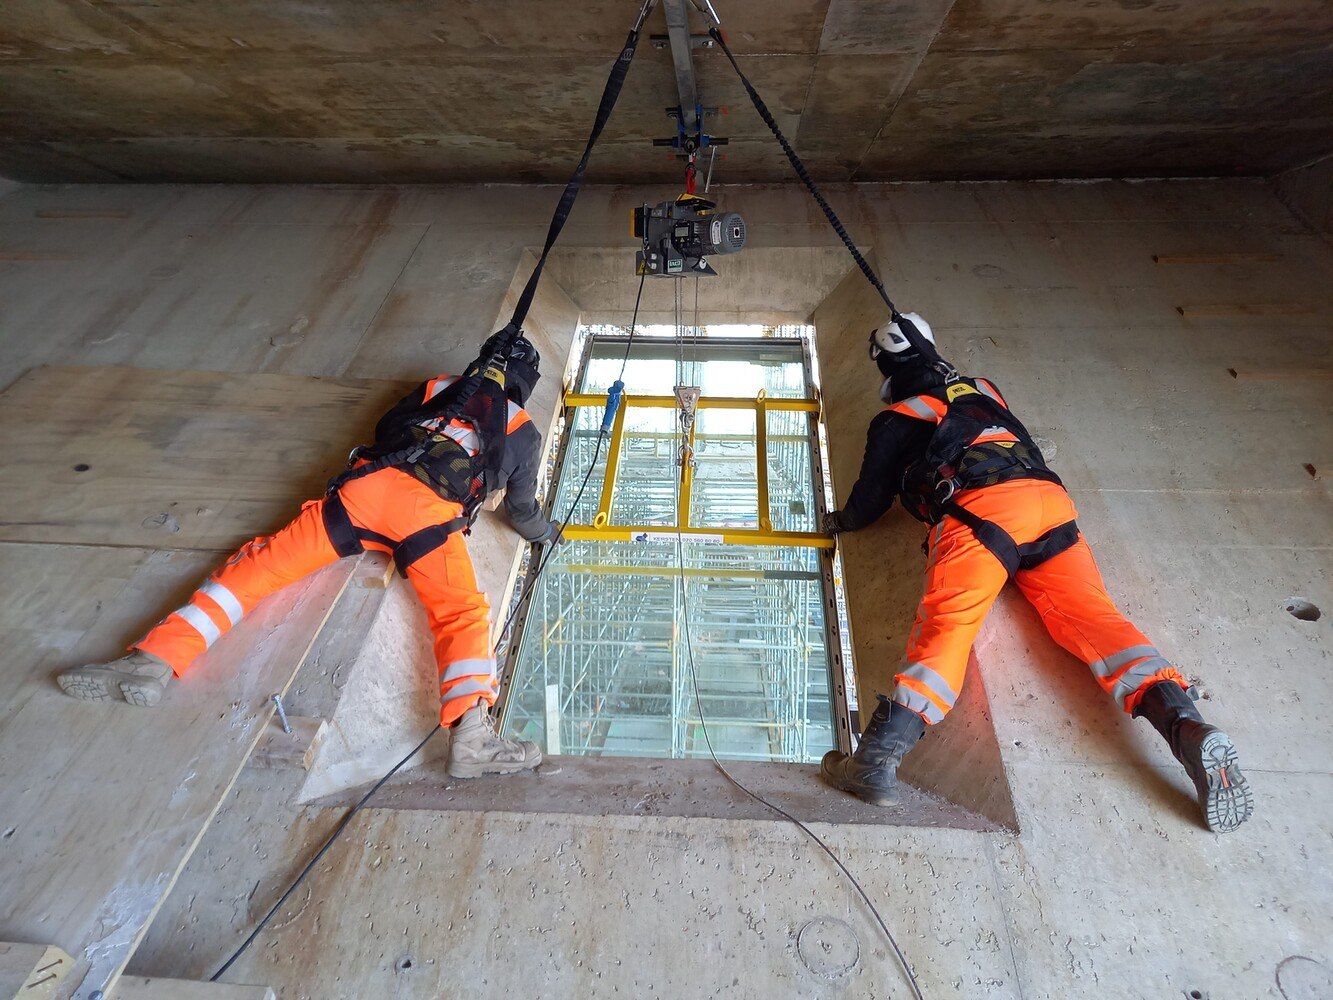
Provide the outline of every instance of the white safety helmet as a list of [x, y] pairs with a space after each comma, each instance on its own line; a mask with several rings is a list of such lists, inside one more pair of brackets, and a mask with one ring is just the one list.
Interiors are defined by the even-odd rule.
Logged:
[[[897, 323], [892, 321], [872, 331], [870, 338], [869, 354], [885, 374], [886, 362], [891, 363], [912, 360], [919, 356]], [[931, 327], [919, 314], [912, 313], [903, 314], [932, 345], [936, 344]]]

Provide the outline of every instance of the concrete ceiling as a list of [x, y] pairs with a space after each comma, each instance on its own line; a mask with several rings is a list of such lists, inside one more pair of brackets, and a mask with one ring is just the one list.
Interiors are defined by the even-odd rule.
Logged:
[[[0, 174], [25, 181], [388, 182], [564, 181], [582, 146], [607, 70], [640, 4], [638, 0], [6, 0], [0, 4]], [[870, 181], [1057, 177], [1267, 174], [1305, 163], [1333, 149], [1333, 2], [1306, 0], [717, 0], [730, 43], [813, 172], [822, 179]], [[596, 181], [675, 181], [681, 169], [652, 139], [673, 131], [662, 109], [677, 102], [670, 54], [644, 43], [589, 176]], [[727, 182], [789, 180], [791, 172], [719, 52], [701, 51], [695, 59], [703, 102], [727, 109], [712, 131], [732, 138], [716, 176]], [[648, 31], [666, 32], [660, 5]]]

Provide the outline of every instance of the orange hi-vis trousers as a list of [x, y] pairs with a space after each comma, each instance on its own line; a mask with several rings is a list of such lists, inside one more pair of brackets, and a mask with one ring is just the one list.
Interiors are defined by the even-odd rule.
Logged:
[[[955, 703], [964, 679], [969, 652], [987, 613], [1008, 579], [1004, 567], [965, 524], [947, 516], [930, 532], [924, 594], [910, 635], [903, 670], [895, 676], [893, 700], [918, 713], [931, 725], [940, 722]], [[1019, 569], [1014, 579], [1056, 642], [1088, 665], [1098, 682], [1126, 712], [1132, 713], [1146, 687], [1167, 679], [1187, 688], [1186, 680], [1118, 610], [1107, 593], [1089, 547], [1081, 536], [1073, 546], [1031, 569]], [[999, 524], [1020, 546], [1077, 517], [1070, 496], [1058, 484], [1033, 480], [1018, 480], [961, 493], [956, 502], [977, 516]]]
[[[234, 626], [264, 598], [339, 558], [323, 523], [323, 499], [306, 502], [297, 518], [276, 534], [248, 542], [209, 577], [185, 605], [168, 616], [134, 647], [164, 659], [180, 677], [197, 657]], [[496, 698], [496, 667], [490, 642], [489, 601], [478, 589], [463, 534], [455, 532], [438, 548], [410, 564], [406, 574], [427, 612], [440, 679], [441, 725], [448, 726], [481, 701], [492, 705]], [[461, 505], [447, 501], [411, 475], [395, 469], [386, 469], [346, 483], [338, 492], [353, 524], [397, 542], [420, 529], [449, 522], [462, 514]], [[389, 546], [366, 541], [365, 548], [389, 552]]]

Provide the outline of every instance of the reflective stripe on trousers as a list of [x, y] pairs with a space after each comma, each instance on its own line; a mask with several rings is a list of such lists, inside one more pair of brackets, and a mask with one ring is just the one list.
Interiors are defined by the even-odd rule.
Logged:
[[[275, 535], [249, 542], [211, 576], [184, 607], [156, 627], [135, 646], [164, 659], [178, 675], [264, 598], [338, 558], [323, 523], [323, 499], [306, 503], [297, 518]], [[406, 576], [426, 610], [439, 673], [442, 725], [450, 725], [479, 702], [495, 703], [496, 671], [490, 641], [490, 608], [486, 596], [478, 590], [464, 536], [456, 532], [438, 549], [412, 563]], [[414, 477], [395, 469], [386, 469], [345, 484], [338, 493], [353, 524], [397, 541], [421, 529], [455, 519], [462, 507], [444, 500]], [[367, 547], [383, 551], [385, 546], [370, 542]]]
[[[905, 668], [895, 676], [894, 700], [917, 712], [930, 724], [938, 723], [953, 706], [962, 687], [971, 648], [987, 613], [1007, 580], [1004, 568], [965, 525], [947, 517], [931, 532], [924, 593], [908, 643]], [[1107, 593], [1087, 543], [1081, 538], [1074, 546], [1034, 568], [1018, 571], [1014, 580], [1037, 611], [1053, 639], [1088, 665], [1098, 682], [1124, 711], [1132, 713], [1144, 689], [1166, 679], [1187, 687], [1185, 680], [1138, 629], [1119, 611]], [[1077, 516], [1064, 489], [1053, 483], [1019, 480], [965, 493], [960, 500], [970, 511], [1003, 527], [1021, 545]]]

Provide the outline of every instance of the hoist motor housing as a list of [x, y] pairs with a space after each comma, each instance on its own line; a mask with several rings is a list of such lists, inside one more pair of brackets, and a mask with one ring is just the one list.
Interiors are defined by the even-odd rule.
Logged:
[[713, 275], [717, 273], [707, 262], [708, 255], [736, 253], [744, 247], [746, 239], [746, 225], [740, 214], [732, 212], [717, 212], [715, 203], [692, 195], [683, 195], [676, 200], [664, 202], [655, 206], [645, 205], [633, 211], [632, 234], [642, 240], [642, 249], [636, 253], [636, 274], [643, 275], [677, 277], [692, 275]]

